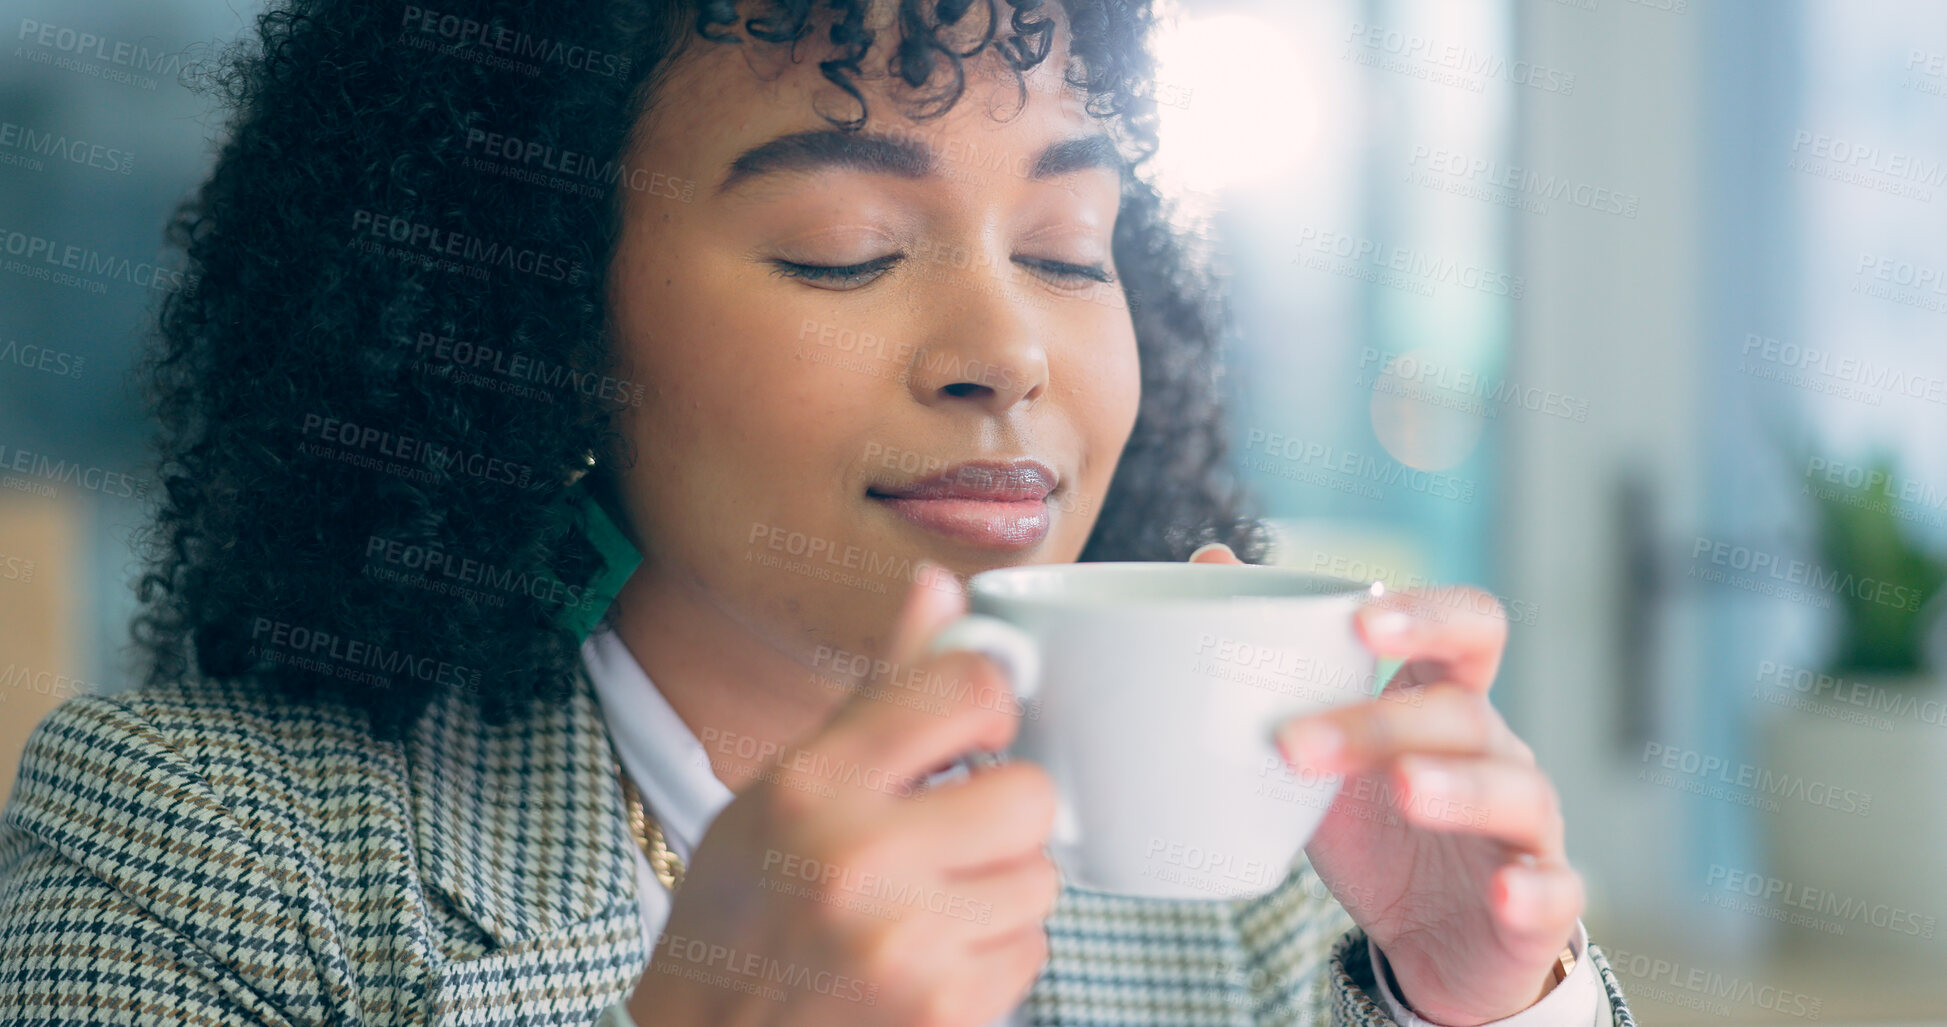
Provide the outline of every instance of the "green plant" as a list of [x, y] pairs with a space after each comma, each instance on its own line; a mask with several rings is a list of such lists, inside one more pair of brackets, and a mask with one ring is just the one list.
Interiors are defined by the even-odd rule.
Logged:
[[1801, 462], [1818, 517], [1819, 562], [1825, 573], [1835, 573], [1843, 623], [1841, 638], [1827, 671], [1833, 675], [1910, 675], [1923, 668], [1921, 610], [1947, 579], [1947, 564], [1914, 545], [1902, 525], [1903, 507], [1893, 497], [1893, 484], [1899, 482], [1893, 459], [1878, 453], [1858, 485], [1837, 484], [1810, 469], [1821, 462]]

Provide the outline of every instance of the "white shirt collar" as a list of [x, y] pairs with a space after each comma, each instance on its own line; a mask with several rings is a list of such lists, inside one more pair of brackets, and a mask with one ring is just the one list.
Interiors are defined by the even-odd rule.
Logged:
[[646, 675], [642, 667], [613, 630], [605, 627], [584, 640], [581, 651], [623, 768], [637, 786], [675, 852], [686, 860], [713, 819], [735, 796], [713, 773], [704, 747]]

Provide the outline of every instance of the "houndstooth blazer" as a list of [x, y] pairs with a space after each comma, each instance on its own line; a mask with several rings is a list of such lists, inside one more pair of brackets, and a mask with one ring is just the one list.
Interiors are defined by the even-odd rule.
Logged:
[[[570, 700], [503, 727], [486, 726], [460, 694], [439, 699], [407, 740], [382, 743], [352, 710], [287, 706], [247, 688], [202, 683], [70, 699], [35, 727], [0, 824], [0, 1021], [8, 1024], [403, 1025], [586, 1025], [629, 992], [648, 960], [638, 917], [633, 857], [606, 727], [592, 688], [584, 679]], [[1364, 942], [1340, 907], [1302, 861], [1274, 894], [1242, 903], [1139, 900], [1066, 890], [1048, 924], [1051, 958], [1027, 1000], [1033, 1025], [1370, 1025], [1390, 1022], [1374, 998]], [[1632, 1024], [1609, 966], [1590, 945], [1619, 1026]]]

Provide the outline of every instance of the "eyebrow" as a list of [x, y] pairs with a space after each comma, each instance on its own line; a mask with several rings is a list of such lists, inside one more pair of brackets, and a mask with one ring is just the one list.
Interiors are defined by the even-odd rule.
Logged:
[[1122, 174], [1124, 162], [1112, 139], [1105, 134], [1097, 133], [1060, 141], [1044, 149], [1038, 157], [1029, 175], [1032, 179], [1045, 179], [1081, 170], [1096, 168], [1106, 168]]
[[[831, 168], [844, 168], [911, 179], [927, 178], [935, 173], [940, 162], [931, 147], [916, 139], [896, 139], [858, 134], [838, 129], [823, 129], [784, 135], [746, 150], [731, 162], [728, 174], [715, 190], [720, 194], [753, 179], [773, 174], [807, 174]], [[1038, 181], [1100, 166], [1122, 175], [1125, 164], [1111, 137], [1098, 133], [1058, 141], [1044, 148], [1033, 161], [1026, 177]]]

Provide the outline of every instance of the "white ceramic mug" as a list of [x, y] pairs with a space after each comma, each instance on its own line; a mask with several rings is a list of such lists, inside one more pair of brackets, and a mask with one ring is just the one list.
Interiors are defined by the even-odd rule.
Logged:
[[1035, 565], [984, 571], [968, 580], [969, 613], [940, 631], [932, 650], [972, 649], [1002, 663], [1026, 712], [1009, 756], [1035, 761], [1050, 773], [1060, 798], [1051, 851], [1069, 884], [1093, 890], [1149, 897], [1223, 899], [1262, 895], [1281, 882], [1338, 793], [1339, 776], [1294, 773], [1284, 762], [1275, 742], [1276, 727], [1293, 716], [1368, 699], [1377, 692], [1374, 656], [1355, 635], [1353, 612], [1382, 593], [1384, 586], [1264, 566], [1157, 562]]

